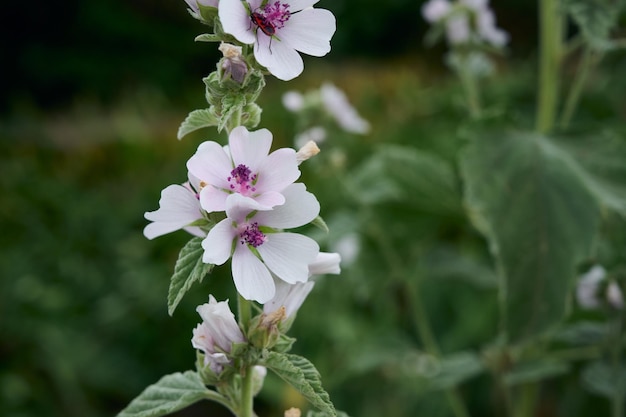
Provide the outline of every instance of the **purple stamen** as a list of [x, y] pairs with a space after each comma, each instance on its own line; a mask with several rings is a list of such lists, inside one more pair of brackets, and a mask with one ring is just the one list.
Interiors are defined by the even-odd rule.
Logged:
[[240, 244], [247, 244], [255, 248], [263, 244], [266, 240], [266, 236], [259, 230], [258, 223], [254, 222], [255, 223], [247, 224], [245, 228], [240, 234], [241, 239]]
[[251, 170], [245, 165], [241, 164], [231, 171], [230, 176], [226, 179], [230, 184], [231, 191], [239, 193], [243, 195], [248, 195], [256, 191], [254, 184], [257, 179], [257, 174], [250, 175], [252, 174]]
[[261, 13], [267, 23], [268, 23], [276, 29], [279, 29], [283, 27], [285, 23], [289, 20], [290, 16], [289, 8], [289, 4], [284, 4], [279, 1], [275, 1], [274, 3], [269, 3], [263, 8]]

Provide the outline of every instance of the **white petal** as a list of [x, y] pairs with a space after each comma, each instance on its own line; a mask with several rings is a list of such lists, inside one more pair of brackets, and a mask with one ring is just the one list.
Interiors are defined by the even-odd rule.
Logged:
[[335, 274], [340, 274], [340, 266], [341, 258], [338, 253], [332, 253], [320, 252], [314, 261], [308, 267], [310, 275]]
[[304, 64], [298, 52], [286, 42], [282, 42], [278, 39], [272, 39], [270, 44], [270, 38], [259, 30], [257, 33], [257, 41], [254, 47], [254, 55], [258, 62], [265, 67], [276, 77], [285, 81], [291, 80], [301, 74], [304, 68]]
[[330, 11], [323, 9], [307, 9], [292, 15], [283, 28], [278, 31], [276, 35], [287, 44], [298, 51], [315, 56], [322, 56], [327, 54], [330, 50], [330, 40], [336, 29], [336, 21], [334, 16]]
[[268, 156], [272, 142], [272, 135], [270, 131], [266, 129], [261, 129], [254, 132], [248, 132], [245, 127], [239, 126], [232, 131], [229, 137], [229, 146], [234, 165], [244, 164], [254, 172], [256, 172], [264, 159]]
[[257, 189], [261, 192], [268, 190], [282, 191], [286, 187], [291, 184], [299, 178], [301, 173], [298, 167], [295, 149], [282, 148], [273, 152], [268, 156], [264, 160], [259, 168], [259, 179], [257, 183]]
[[258, 212], [253, 218], [261, 225], [277, 228], [292, 228], [304, 225], [315, 219], [319, 213], [320, 207], [319, 203], [314, 195], [306, 191], [306, 187], [301, 183], [296, 183], [287, 187], [282, 192], [286, 200], [284, 205], [275, 207], [270, 211]]
[[224, 211], [226, 206], [227, 193], [210, 185], [207, 185], [201, 190], [200, 195], [200, 203], [203, 209], [209, 213], [215, 212]]
[[260, 303], [265, 303], [274, 297], [275, 289], [275, 285], [270, 273], [265, 265], [245, 246], [238, 244], [233, 255], [232, 266], [233, 279], [238, 292], [244, 299], [256, 301]]
[[276, 206], [281, 205], [285, 203], [285, 198], [281, 193], [274, 191], [270, 191], [262, 194], [254, 198], [258, 203], [262, 205], [269, 210]]
[[241, 0], [220, 0], [218, 10], [219, 18], [222, 24], [224, 32], [231, 34], [239, 41], [246, 44], [252, 44], [255, 40], [255, 36], [249, 14]]
[[144, 217], [153, 222], [145, 227], [144, 234], [149, 240], [159, 236], [181, 229], [191, 223], [203, 217], [200, 208], [199, 203], [193, 192], [184, 186], [178, 185], [170, 185], [162, 191], [158, 210], [144, 213]]
[[286, 3], [290, 5], [289, 10], [292, 14], [293, 13], [300, 11], [304, 9], [312, 6], [318, 2], [320, 0], [283, 0], [283, 3]]
[[232, 248], [232, 244], [236, 234], [235, 230], [232, 226], [231, 220], [227, 218], [221, 221], [210, 230], [207, 236], [202, 242], [202, 246], [204, 250], [203, 258], [203, 262], [211, 264], [220, 265], [224, 264], [230, 256]]
[[227, 188], [228, 184], [227, 179], [233, 167], [229, 156], [224, 150], [222, 146], [215, 142], [204, 142], [193, 156], [188, 161], [186, 165], [190, 174], [207, 183], [222, 188]]
[[243, 196], [239, 194], [232, 194], [227, 197], [226, 204], [226, 213], [231, 222], [234, 221], [239, 224], [244, 222], [246, 218], [252, 211], [261, 210], [269, 210], [270, 208], [263, 205], [251, 198]]
[[267, 266], [276, 276], [289, 283], [306, 282], [308, 278], [308, 265], [314, 261], [319, 251], [319, 246], [315, 241], [308, 237], [303, 235], [292, 233], [275, 233], [267, 236], [267, 240], [261, 245], [256, 248]]

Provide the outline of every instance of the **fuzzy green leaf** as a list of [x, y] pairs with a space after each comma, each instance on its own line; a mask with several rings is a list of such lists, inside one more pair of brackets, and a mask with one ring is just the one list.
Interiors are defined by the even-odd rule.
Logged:
[[178, 259], [175, 265], [174, 273], [171, 279], [168, 294], [168, 313], [171, 316], [184, 295], [189, 289], [194, 282], [201, 282], [205, 275], [211, 271], [214, 265], [203, 263], [202, 259], [203, 253], [202, 242], [202, 238], [198, 237], [194, 237], [181, 249]]
[[330, 417], [337, 417], [337, 413], [332, 403], [328, 394], [323, 388], [321, 382], [321, 376], [311, 362], [304, 358], [297, 355], [274, 352], [269, 352], [262, 364], [271, 370], [301, 393], [312, 405]]
[[595, 394], [603, 396], [612, 399], [617, 396], [622, 397], [626, 394], [626, 365], [622, 364], [616, 365], [599, 360], [588, 365], [583, 371], [581, 377], [583, 385], [587, 390]]
[[212, 126], [217, 126], [218, 120], [210, 109], [199, 109], [191, 112], [183, 122], [180, 126], [177, 134], [177, 138], [181, 139], [188, 134], [199, 129]]
[[599, 220], [599, 210], [595, 199], [571, 164], [570, 158], [546, 138], [536, 134], [510, 132], [498, 135], [488, 135], [477, 138], [463, 153], [461, 162], [466, 188], [466, 206], [475, 225], [488, 239], [492, 253], [496, 258], [502, 278], [500, 299], [506, 333], [511, 342], [521, 341], [544, 332], [559, 323], [566, 313], [569, 293], [576, 275], [575, 267], [579, 261], [588, 256]]
[[617, 25], [619, 16], [626, 2], [622, 0], [564, 0], [564, 6], [579, 27], [583, 35], [590, 47], [594, 49], [602, 51], [612, 49], [614, 45], [610, 38], [610, 31]]
[[373, 156], [357, 169], [353, 176], [355, 195], [365, 204], [376, 204], [392, 202], [404, 203], [422, 210], [435, 213], [457, 213], [461, 211], [460, 194], [452, 167], [445, 161], [434, 154], [408, 147], [396, 145], [381, 146]]
[[523, 384], [536, 382], [568, 373], [571, 367], [568, 362], [548, 358], [519, 364], [515, 366], [515, 368], [504, 375], [504, 383], [511, 386], [519, 384]]
[[207, 397], [208, 394], [218, 394], [212, 392], [205, 387], [197, 373], [190, 371], [183, 373], [177, 373], [164, 376], [156, 383], [149, 386], [124, 409], [119, 413], [117, 417], [154, 417], [163, 416], [184, 408]]

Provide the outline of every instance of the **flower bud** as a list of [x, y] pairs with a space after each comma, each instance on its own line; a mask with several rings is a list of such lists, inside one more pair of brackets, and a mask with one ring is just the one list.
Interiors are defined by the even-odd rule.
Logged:
[[296, 158], [299, 165], [303, 161], [307, 160], [316, 155], [321, 151], [314, 141], [309, 141], [296, 152]]
[[242, 47], [222, 42], [218, 49], [223, 53], [224, 58], [221, 59], [219, 65], [221, 69], [221, 81], [224, 82], [231, 80], [240, 86], [244, 84], [248, 71], [248, 67], [242, 55]]
[[281, 307], [269, 313], [264, 313], [253, 318], [248, 335], [248, 339], [253, 346], [261, 349], [273, 347], [280, 336], [279, 324], [286, 318], [286, 310], [284, 306]]

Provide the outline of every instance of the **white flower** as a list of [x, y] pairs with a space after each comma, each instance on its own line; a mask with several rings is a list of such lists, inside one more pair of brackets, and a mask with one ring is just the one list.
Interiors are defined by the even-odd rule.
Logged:
[[228, 305], [228, 301], [217, 302], [214, 297], [210, 294], [208, 303], [198, 306], [196, 310], [204, 321], [193, 330], [192, 346], [204, 352], [205, 356], [205, 365], [209, 365], [214, 372], [219, 374], [223, 368], [223, 365], [230, 362], [227, 354], [231, 352], [233, 343], [241, 343], [245, 341], [244, 337], [236, 322], [235, 318]]
[[478, 33], [482, 39], [496, 47], [502, 47], [508, 43], [509, 39], [508, 33], [496, 27], [494, 14], [489, 8], [484, 8], [479, 11], [476, 18]]
[[320, 143], [325, 140], [327, 135], [326, 131], [323, 127], [319, 126], [314, 126], [296, 135], [294, 139], [294, 143], [297, 148], [301, 148], [305, 146], [308, 142]]
[[303, 184], [297, 183], [289, 186], [283, 191], [286, 203], [271, 210], [266, 210], [257, 202], [237, 194], [231, 195], [226, 202], [226, 218], [211, 229], [202, 243], [204, 250], [203, 262], [218, 265], [225, 263], [232, 256], [232, 269], [233, 279], [238, 292], [246, 299], [264, 303], [272, 299], [275, 293], [275, 287], [272, 273], [282, 280], [292, 284], [308, 280], [308, 265], [313, 262], [319, 252], [319, 247], [314, 240], [299, 234], [276, 231], [276, 229], [287, 229], [301, 226], [310, 222], [318, 215], [320, 207], [314, 195], [308, 192]]
[[304, 106], [304, 97], [301, 93], [292, 90], [287, 92], [283, 94], [282, 99], [283, 104], [286, 109], [292, 112], [297, 112], [301, 110]]
[[254, 44], [254, 56], [258, 62], [269, 70], [273, 75], [282, 80], [289, 80], [295, 78], [303, 71], [304, 65], [298, 51], [313, 56], [325, 56], [330, 50], [330, 40], [336, 29], [335, 16], [328, 10], [311, 8], [319, 0], [270, 0], [263, 5], [263, 0], [220, 0], [219, 17], [225, 32], [231, 34], [239, 41], [245, 44]]
[[368, 132], [370, 128], [369, 123], [361, 117], [357, 112], [350, 104], [344, 92], [339, 89], [330, 83], [324, 83], [320, 89], [320, 97], [327, 111], [337, 122], [343, 129], [351, 133], [364, 134]]
[[470, 28], [469, 19], [467, 15], [454, 15], [447, 19], [446, 24], [446, 35], [449, 43], [454, 44], [466, 43], [470, 40], [471, 32]]
[[606, 298], [610, 305], [614, 308], [619, 310], [623, 309], [624, 305], [624, 301], [622, 292], [619, 286], [615, 281], [611, 281], [607, 287], [606, 292]]
[[[188, 182], [182, 185], [171, 185], [165, 188], [161, 193], [161, 197], [159, 201], [159, 210], [144, 213], [144, 217], [148, 220], [152, 222], [145, 227], [143, 232], [147, 239], [151, 239], [178, 230], [183, 229], [196, 236], [203, 237], [207, 234], [198, 227], [191, 227], [187, 225], [204, 218], [197, 195]], [[190, 180], [195, 180], [190, 175]]]
[[577, 298], [578, 302], [582, 307], [590, 309], [597, 308], [600, 304], [597, 293], [600, 284], [606, 276], [606, 271], [601, 265], [594, 265], [589, 271], [581, 276], [576, 291]]
[[361, 247], [361, 243], [358, 234], [354, 233], [350, 233], [343, 236], [335, 242], [332, 246], [332, 250], [334, 250], [340, 254], [342, 261], [344, 265], [349, 266], [353, 264], [358, 256]]
[[205, 6], [217, 8], [219, 0], [185, 0], [189, 7], [191, 11], [195, 14], [199, 14], [199, 8], [198, 4]]
[[208, 212], [224, 211], [226, 207], [226, 200], [229, 195], [237, 194], [255, 201], [260, 205], [259, 209], [264, 210], [283, 204], [285, 200], [282, 191], [300, 176], [295, 149], [281, 148], [269, 154], [273, 135], [266, 129], [250, 132], [242, 125], [230, 131], [229, 146], [223, 147], [218, 143], [209, 141], [202, 143], [187, 163], [188, 171], [200, 179], [200, 206]]
[[421, 10], [423, 16], [425, 20], [431, 23], [434, 23], [439, 21], [443, 18], [450, 12], [451, 8], [451, 4], [446, 0], [431, 0], [423, 5]]
[[[271, 314], [281, 307], [285, 307], [285, 317], [288, 319], [292, 318], [301, 306], [313, 288], [315, 282], [311, 280], [304, 283], [299, 282], [294, 284], [290, 284], [280, 280], [275, 280], [276, 290], [275, 296], [268, 302], [264, 304], [263, 310], [264, 314]], [[327, 274], [340, 274], [340, 256], [336, 253], [330, 253], [320, 252], [314, 261], [309, 266], [309, 276]]]

